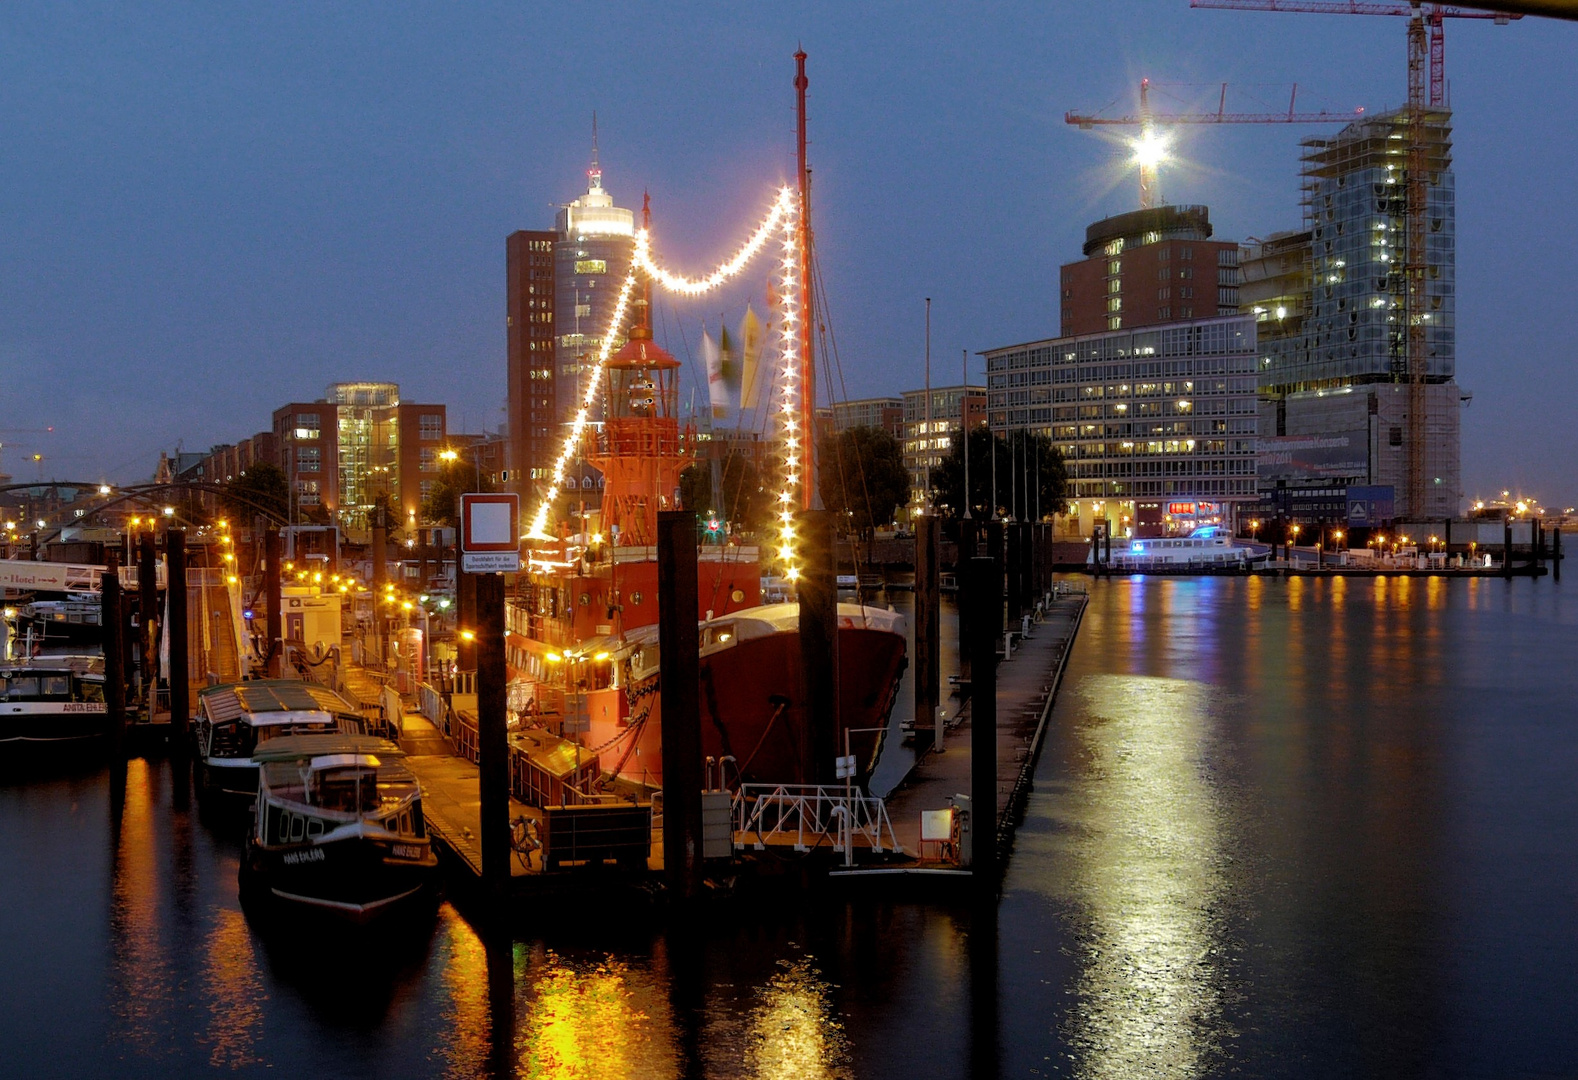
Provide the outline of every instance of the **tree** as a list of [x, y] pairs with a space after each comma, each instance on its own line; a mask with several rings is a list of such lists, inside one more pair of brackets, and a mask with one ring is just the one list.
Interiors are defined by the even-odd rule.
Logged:
[[770, 526], [771, 499], [763, 489], [760, 474], [748, 457], [737, 451], [731, 451], [724, 460], [721, 479], [722, 489], [720, 510], [736, 531], [759, 532]]
[[[1024, 520], [1063, 512], [1066, 508], [1067, 474], [1061, 452], [1044, 436], [1023, 431], [1011, 432], [1011, 439], [998, 438], [984, 426], [972, 429], [968, 438], [971, 515], [976, 518], [990, 518], [993, 501], [993, 457], [996, 453], [996, 507], [1000, 513]], [[955, 438], [949, 454], [932, 471], [931, 502], [938, 510], [951, 516], [962, 516], [964, 503], [964, 440]], [[1039, 472], [1039, 501], [1035, 480]]]
[[464, 493], [494, 491], [495, 487], [488, 477], [480, 475], [471, 461], [458, 457], [452, 460], [440, 459], [438, 472], [427, 495], [422, 500], [420, 511], [424, 524], [446, 526], [459, 529], [459, 496]]
[[714, 495], [712, 490], [710, 462], [703, 461], [693, 464], [682, 471], [679, 478], [681, 504], [684, 509], [691, 510], [699, 516], [716, 509]]
[[840, 513], [844, 521], [861, 536], [869, 538], [876, 529], [887, 525], [894, 520], [895, 511], [909, 499], [910, 475], [904, 463], [902, 446], [887, 431], [867, 426], [857, 426], [824, 438], [820, 447], [820, 490], [824, 506]]
[[220, 501], [225, 513], [235, 521], [249, 522], [260, 513], [270, 514], [276, 521], [284, 522], [289, 520], [290, 492], [288, 477], [280, 467], [270, 462], [254, 462], [247, 470], [226, 483]]

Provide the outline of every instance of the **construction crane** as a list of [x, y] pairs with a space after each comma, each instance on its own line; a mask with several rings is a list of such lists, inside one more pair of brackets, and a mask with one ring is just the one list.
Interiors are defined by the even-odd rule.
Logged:
[[1087, 130], [1097, 126], [1128, 126], [1140, 128], [1140, 136], [1134, 141], [1135, 161], [1139, 168], [1140, 206], [1147, 209], [1155, 206], [1159, 194], [1157, 168], [1165, 156], [1166, 142], [1154, 132], [1158, 126], [1206, 124], [1347, 123], [1363, 115], [1362, 108], [1350, 113], [1321, 112], [1297, 112], [1297, 84], [1293, 85], [1287, 112], [1259, 113], [1227, 112], [1226, 105], [1228, 84], [1222, 83], [1218, 110], [1214, 112], [1167, 114], [1157, 114], [1151, 109], [1149, 101], [1150, 79], [1142, 79], [1139, 88], [1139, 114], [1119, 117], [1107, 117], [1069, 112], [1065, 114], [1065, 123]]
[[1445, 108], [1444, 69], [1444, 20], [1448, 18], [1487, 19], [1502, 25], [1523, 15], [1429, 3], [1370, 2], [1366, 0], [1191, 0], [1191, 7], [1236, 10], [1407, 17], [1408, 131], [1405, 213], [1406, 254], [1404, 264], [1406, 342], [1404, 367], [1409, 388], [1406, 433], [1406, 513], [1418, 517], [1424, 513], [1427, 412], [1426, 275], [1426, 242], [1428, 203], [1428, 146], [1425, 135], [1426, 111]]
[[[40, 429], [12, 428], [8, 429], [0, 428], [0, 439], [15, 434], [52, 434], [54, 430], [53, 426]], [[40, 465], [40, 477], [43, 454], [33, 454], [30, 458], [34, 463]], [[3, 450], [6, 444], [4, 441], [0, 441], [0, 450]], [[3, 473], [3, 462], [0, 462], [0, 473]]]

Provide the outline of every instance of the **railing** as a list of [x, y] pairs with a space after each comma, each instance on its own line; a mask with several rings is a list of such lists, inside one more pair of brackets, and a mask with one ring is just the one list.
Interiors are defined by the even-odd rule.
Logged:
[[735, 848], [746, 846], [740, 834], [755, 834], [754, 848], [761, 851], [773, 837], [795, 836], [794, 850], [803, 852], [811, 849], [806, 841], [809, 836], [819, 845], [823, 838], [833, 837], [833, 849], [845, 854], [847, 863], [852, 856], [854, 835], [864, 836], [873, 852], [902, 851], [891, 826], [883, 800], [856, 789], [807, 785], [742, 784], [734, 797]]
[[443, 698], [438, 690], [425, 682], [418, 684], [417, 692], [418, 710], [426, 718], [442, 733], [447, 736], [449, 732], [448, 711]]

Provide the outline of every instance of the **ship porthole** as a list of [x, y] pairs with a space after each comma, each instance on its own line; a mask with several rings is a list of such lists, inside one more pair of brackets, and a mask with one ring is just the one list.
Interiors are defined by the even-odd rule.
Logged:
[[631, 599], [632, 604], [639, 605], [643, 602], [643, 595], [640, 591], [632, 592]]
[[731, 593], [731, 598], [733, 602], [738, 603], [743, 602], [745, 595], [743, 590], [739, 589], [734, 589]]

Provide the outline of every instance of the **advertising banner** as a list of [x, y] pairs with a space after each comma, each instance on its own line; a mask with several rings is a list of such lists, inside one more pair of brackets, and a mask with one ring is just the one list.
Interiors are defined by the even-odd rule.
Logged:
[[1257, 471], [1261, 480], [1296, 479], [1326, 479], [1362, 476], [1368, 472], [1368, 433], [1362, 429], [1319, 435], [1307, 435], [1263, 437], [1258, 440]]

